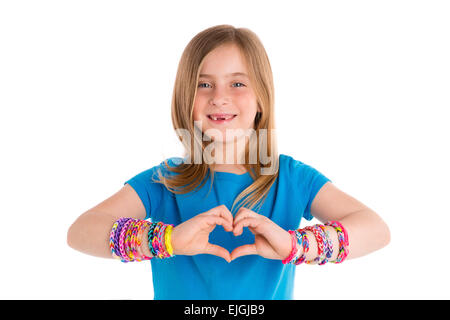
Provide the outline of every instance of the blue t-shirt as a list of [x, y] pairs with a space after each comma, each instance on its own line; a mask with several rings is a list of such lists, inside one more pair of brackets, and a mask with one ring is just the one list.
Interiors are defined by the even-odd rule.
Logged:
[[[223, 258], [213, 255], [201, 254], [193, 256], [178, 255], [165, 259], [151, 259], [152, 274], [155, 300], [177, 300], [181, 299], [204, 300], [233, 300], [237, 299], [248, 300], [293, 300], [293, 289], [296, 266], [292, 264], [285, 265], [279, 260], [267, 259], [257, 255], [242, 256], [228, 264]], [[167, 190], [163, 184], [153, 182], [151, 177], [157, 178], [157, 169], [166, 172], [164, 162], [138, 174], [126, 182], [137, 192], [146, 210], [146, 219], [177, 225], [199, 214], [223, 204], [231, 211], [231, 207], [236, 197], [254, 181], [249, 173], [239, 174], [224, 172], [215, 172], [213, 185], [210, 192], [210, 175], [207, 175], [206, 183], [201, 188], [186, 194], [175, 194]], [[308, 220], [313, 218], [310, 211], [312, 201], [319, 190], [329, 179], [312, 167], [281, 153], [279, 159], [279, 175], [270, 190], [268, 195], [258, 213], [267, 217], [287, 231], [299, 228], [302, 217]], [[254, 243], [254, 235], [245, 227], [241, 236], [235, 237], [232, 232], [226, 232], [222, 226], [216, 226], [209, 236], [209, 243], [220, 245], [231, 252], [238, 246]], [[175, 157], [167, 159], [170, 166], [178, 165], [183, 158]]]

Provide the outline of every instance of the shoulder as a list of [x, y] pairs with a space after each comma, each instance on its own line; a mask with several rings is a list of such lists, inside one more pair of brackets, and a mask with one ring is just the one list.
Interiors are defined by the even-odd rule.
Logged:
[[304, 172], [314, 168], [311, 167], [311, 166], [301, 161], [296, 159], [291, 156], [284, 154], [280, 154], [280, 170], [281, 170], [289, 174]]
[[330, 181], [324, 174], [315, 167], [302, 161], [296, 159], [291, 156], [283, 154], [280, 154], [280, 174], [287, 177], [291, 183], [298, 184], [303, 184], [310, 185], [313, 183], [323, 184], [323, 182]]
[[280, 164], [284, 164], [284, 166], [292, 170], [308, 170], [315, 169], [311, 164], [304, 162], [293, 157], [289, 155], [284, 154], [280, 154]]
[[328, 182], [332, 182], [328, 177], [311, 165], [305, 163], [290, 156], [285, 155], [284, 158], [285, 163], [284, 166], [284, 176], [288, 177], [289, 183], [294, 197], [298, 198], [304, 211], [303, 212], [303, 217], [308, 220], [312, 220], [311, 205], [316, 195], [323, 186]]

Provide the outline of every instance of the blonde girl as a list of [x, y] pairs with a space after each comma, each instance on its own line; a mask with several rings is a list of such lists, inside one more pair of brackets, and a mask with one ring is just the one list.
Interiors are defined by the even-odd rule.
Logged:
[[[338, 263], [365, 255], [386, 246], [390, 240], [389, 229], [379, 215], [362, 203], [339, 189], [325, 176], [313, 167], [291, 157], [277, 152], [274, 111], [274, 88], [271, 67], [265, 50], [257, 35], [247, 28], [236, 28], [230, 25], [217, 25], [202, 31], [187, 44], [179, 63], [172, 98], [172, 120], [175, 131], [185, 149], [185, 156], [169, 158], [129, 179], [118, 192], [81, 215], [68, 230], [68, 243], [70, 247], [90, 255], [108, 258], [115, 257], [125, 262], [150, 260], [151, 264], [155, 299], [292, 299], [295, 271], [307, 264]], [[323, 223], [299, 228], [302, 218], [309, 221], [314, 217]]]

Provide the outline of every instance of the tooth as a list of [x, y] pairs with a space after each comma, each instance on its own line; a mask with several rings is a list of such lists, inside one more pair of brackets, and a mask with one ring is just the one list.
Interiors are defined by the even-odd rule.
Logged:
[[219, 120], [217, 119], [226, 120], [233, 118], [234, 116], [235, 115], [230, 115], [222, 117], [216, 117], [211, 115], [210, 117], [214, 120]]

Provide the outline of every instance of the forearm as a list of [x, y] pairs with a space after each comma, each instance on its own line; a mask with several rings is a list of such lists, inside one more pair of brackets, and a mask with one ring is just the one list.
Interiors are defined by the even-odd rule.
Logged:
[[380, 249], [386, 246], [390, 241], [390, 232], [388, 227], [384, 221], [373, 211], [369, 209], [365, 209], [348, 215], [340, 221], [347, 229], [349, 240], [349, 254], [347, 259], [355, 258], [363, 256]]
[[69, 246], [78, 251], [98, 257], [108, 258], [112, 258], [111, 252], [109, 248], [109, 237], [112, 226], [116, 219], [111, 215], [95, 212], [86, 212], [79, 217], [70, 227], [67, 234], [67, 242]]
[[[99, 212], [86, 212], [79, 217], [70, 227], [67, 234], [67, 242], [69, 246], [76, 250], [93, 256], [107, 258], [114, 258], [112, 250], [110, 246], [111, 239], [110, 238], [113, 226], [119, 220], [111, 215]], [[135, 235], [137, 240], [134, 246], [137, 252], [136, 258], [141, 259], [144, 257], [151, 258], [153, 257], [149, 247], [148, 237], [150, 226], [136, 227], [137, 234]], [[165, 250], [165, 243], [162, 241], [161, 247]], [[128, 218], [124, 218], [138, 221], [138, 219]]]
[[[349, 241], [349, 253], [346, 259], [350, 259], [360, 257], [382, 248], [388, 244], [390, 240], [390, 234], [389, 229], [382, 219], [374, 212], [370, 210], [362, 210], [348, 215], [338, 221], [345, 227], [347, 232]], [[309, 242], [309, 250], [306, 254], [306, 261], [311, 261], [318, 257], [318, 248], [316, 239], [312, 232], [306, 231]], [[337, 233], [333, 227], [325, 226], [333, 246], [333, 253], [329, 261], [335, 261], [338, 254], [339, 243]], [[297, 249], [303, 251], [302, 246], [297, 243]]]

